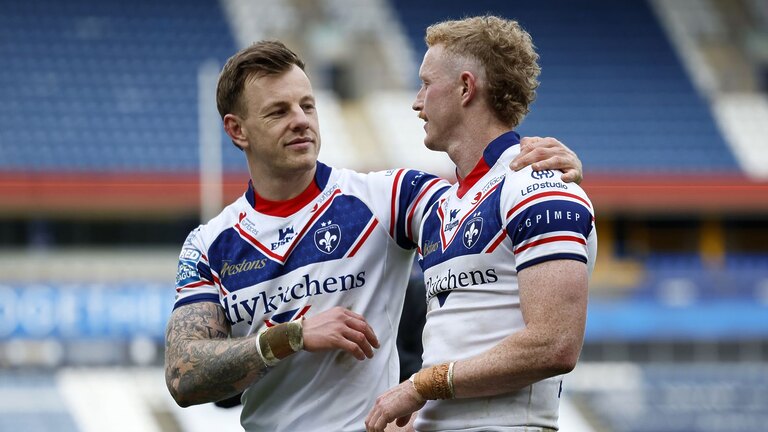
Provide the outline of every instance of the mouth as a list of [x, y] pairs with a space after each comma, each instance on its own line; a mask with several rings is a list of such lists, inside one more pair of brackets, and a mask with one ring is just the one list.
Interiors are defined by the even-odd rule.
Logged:
[[309, 137], [298, 137], [290, 141], [285, 145], [286, 147], [303, 146], [308, 146], [314, 143], [313, 139]]

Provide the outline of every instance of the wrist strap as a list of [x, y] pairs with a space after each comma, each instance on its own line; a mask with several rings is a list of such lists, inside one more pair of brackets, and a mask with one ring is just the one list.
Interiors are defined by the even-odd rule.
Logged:
[[455, 362], [444, 363], [421, 370], [412, 376], [412, 381], [415, 388], [421, 397], [428, 400], [447, 399], [453, 399], [455, 395], [453, 383], [453, 371]]
[[258, 337], [257, 350], [265, 364], [270, 367], [275, 365], [282, 359], [290, 355], [303, 349], [303, 336], [302, 319], [280, 324], [270, 327], [259, 333]]

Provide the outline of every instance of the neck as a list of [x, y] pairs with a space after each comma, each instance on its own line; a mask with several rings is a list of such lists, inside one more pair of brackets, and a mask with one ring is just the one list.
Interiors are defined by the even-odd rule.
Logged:
[[301, 194], [309, 185], [314, 179], [316, 167], [311, 168], [313, 169], [287, 175], [276, 175], [253, 169], [250, 170], [254, 189], [259, 196], [271, 201], [283, 201], [292, 199]]
[[481, 158], [484, 150], [489, 143], [502, 134], [510, 130], [509, 126], [501, 125], [496, 121], [488, 122], [476, 121], [466, 127], [461, 129], [463, 132], [461, 137], [447, 151], [449, 156], [456, 166], [458, 175], [463, 178], [467, 176], [477, 164]]

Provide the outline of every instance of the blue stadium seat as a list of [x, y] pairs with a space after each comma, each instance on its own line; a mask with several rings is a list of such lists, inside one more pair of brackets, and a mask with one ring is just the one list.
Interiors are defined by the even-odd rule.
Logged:
[[425, 27], [440, 20], [492, 13], [518, 20], [531, 34], [540, 55], [541, 84], [531, 112], [517, 130], [525, 135], [555, 136], [576, 150], [590, 172], [622, 173], [641, 172], [677, 173], [733, 173], [739, 170], [734, 157], [715, 125], [707, 103], [696, 91], [645, 0], [610, 2], [591, 0], [575, 2], [564, 0], [499, 2], [490, 0], [461, 1], [427, 0], [417, 2], [391, 0], [415, 48], [416, 61], [420, 62], [427, 47], [423, 43]]
[[[0, 15], [0, 55], [4, 58], [0, 81], [0, 171], [190, 171], [198, 168], [197, 71], [199, 64], [212, 58], [222, 64], [236, 47], [218, 2], [214, 0], [192, 0], [113, 2], [40, 0], [33, 2], [10, 2]], [[241, 157], [223, 140], [225, 168], [243, 169]]]

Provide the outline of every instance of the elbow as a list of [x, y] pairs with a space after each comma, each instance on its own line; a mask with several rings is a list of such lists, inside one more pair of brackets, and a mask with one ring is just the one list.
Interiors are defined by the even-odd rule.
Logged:
[[179, 407], [185, 408], [200, 403], [196, 401], [191, 397], [191, 393], [182, 389], [181, 386], [181, 381], [179, 377], [174, 377], [172, 370], [166, 369], [166, 386], [171, 396]]
[[168, 387], [170, 393], [172, 397], [178, 406], [184, 408], [201, 403], [194, 400], [188, 395], [176, 388], [169, 384]]
[[572, 371], [575, 367], [578, 361], [580, 355], [581, 347], [580, 345], [577, 346], [573, 344], [558, 344], [548, 357], [550, 360], [547, 364], [548, 376], [554, 376], [566, 374]]
[[190, 401], [187, 400], [184, 396], [174, 384], [174, 383], [166, 379], [166, 385], [169, 392], [171, 396], [178, 406], [185, 408], [191, 405]]
[[186, 399], [174, 397], [174, 399], [179, 407], [183, 408], [187, 408], [196, 404], [191, 401]]

